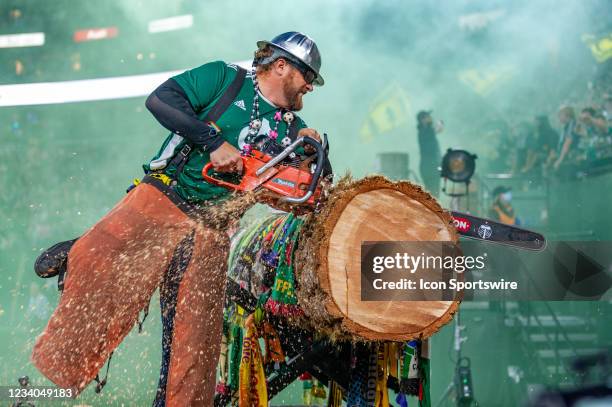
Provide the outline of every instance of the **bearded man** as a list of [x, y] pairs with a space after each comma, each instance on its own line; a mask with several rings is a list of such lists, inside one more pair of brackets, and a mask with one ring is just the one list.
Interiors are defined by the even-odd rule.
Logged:
[[[269, 41], [259, 41], [251, 72], [220, 61], [209, 63], [171, 78], [156, 89], [147, 99], [146, 106], [160, 123], [171, 132], [153, 159], [144, 165], [146, 176], [104, 217], [72, 245], [67, 257], [67, 275], [60, 303], [34, 346], [32, 360], [41, 372], [60, 387], [72, 389], [75, 396], [96, 377], [105, 362], [138, 320], [139, 311], [146, 308], [155, 289], [160, 288], [163, 330], [162, 366], [155, 406], [211, 405], [214, 397], [216, 366], [219, 354], [229, 240], [226, 232], [230, 218], [226, 222], [210, 219], [211, 210], [224, 204], [231, 195], [227, 189], [207, 183], [202, 177], [202, 168], [210, 162], [218, 173], [242, 173], [241, 152], [262, 140], [284, 146], [301, 137], [308, 136], [320, 141], [320, 136], [292, 112], [302, 109], [304, 95], [325, 82], [320, 74], [321, 58], [315, 42], [303, 33], [287, 32]], [[326, 173], [331, 171], [328, 161]]]

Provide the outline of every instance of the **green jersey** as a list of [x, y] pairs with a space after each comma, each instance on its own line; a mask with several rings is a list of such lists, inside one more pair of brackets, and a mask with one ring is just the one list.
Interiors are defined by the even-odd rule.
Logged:
[[[221, 61], [215, 61], [185, 72], [173, 78], [185, 92], [199, 119], [203, 119], [221, 97], [237, 75], [238, 67]], [[177, 179], [175, 190], [182, 198], [192, 203], [222, 200], [231, 193], [227, 189], [207, 183], [202, 176], [202, 169], [210, 160], [210, 153], [197, 146], [191, 152], [187, 161]], [[220, 130], [219, 136], [239, 150], [243, 147], [249, 128], [254, 92], [253, 79], [249, 73], [235, 99], [215, 123]], [[173, 158], [187, 142], [182, 136], [172, 133], [166, 139], [155, 157], [148, 163], [143, 166], [146, 172], [153, 171], [162, 171], [173, 179], [177, 169], [169, 165]], [[259, 117], [262, 123], [259, 134], [266, 134], [275, 127], [274, 115], [279, 109], [259, 94]], [[278, 126], [278, 137], [276, 141], [280, 145], [288, 125], [282, 120]], [[306, 127], [305, 123], [296, 115], [297, 129]]]

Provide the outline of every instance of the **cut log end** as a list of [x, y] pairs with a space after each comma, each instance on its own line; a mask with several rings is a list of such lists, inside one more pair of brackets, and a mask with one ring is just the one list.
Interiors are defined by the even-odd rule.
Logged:
[[321, 213], [309, 219], [309, 231], [300, 240], [300, 248], [297, 256], [300, 286], [298, 293], [300, 304], [309, 318], [315, 322], [320, 321], [321, 327], [334, 326], [335, 335], [370, 340], [404, 340], [429, 337], [451, 319], [460, 301], [395, 301], [391, 298], [387, 301], [361, 301], [361, 243], [368, 241], [438, 241], [457, 242], [458, 237], [449, 214], [427, 193], [419, 187], [407, 182], [394, 183], [382, 177], [369, 177], [359, 181], [343, 185], [335, 191]]

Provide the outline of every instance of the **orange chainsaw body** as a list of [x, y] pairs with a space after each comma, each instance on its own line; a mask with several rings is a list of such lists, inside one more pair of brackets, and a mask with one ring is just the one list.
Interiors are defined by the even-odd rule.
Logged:
[[[250, 154], [246, 156], [242, 156], [243, 166], [243, 170], [242, 177], [239, 184], [232, 183], [214, 177], [210, 175], [213, 168], [211, 163], [206, 164], [202, 172], [203, 179], [212, 184], [224, 187], [228, 189], [243, 192], [254, 191], [263, 188], [281, 197], [301, 198], [305, 195], [311, 182], [313, 177], [307, 165], [303, 166], [299, 168], [281, 163], [270, 168], [261, 175], [255, 173], [268, 162], [272, 157], [257, 150], [252, 150]], [[314, 193], [304, 204], [313, 206], [321, 194], [321, 189], [319, 185]]]

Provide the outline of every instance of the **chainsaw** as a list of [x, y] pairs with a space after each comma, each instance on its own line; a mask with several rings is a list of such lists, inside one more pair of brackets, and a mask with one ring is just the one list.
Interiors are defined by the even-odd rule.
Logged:
[[[456, 211], [451, 211], [454, 225], [459, 235], [464, 238], [472, 239], [514, 247], [518, 249], [532, 251], [541, 251], [545, 249], [547, 244], [546, 238], [542, 234], [517, 227], [500, 223], [492, 220]], [[77, 239], [58, 243], [43, 252], [37, 259], [35, 263], [35, 272], [39, 277], [48, 278], [59, 275], [58, 288], [62, 291], [67, 263], [68, 252]], [[309, 196], [306, 200], [310, 200], [313, 196]], [[284, 198], [293, 198], [288, 195]]]
[[[243, 172], [238, 183], [227, 181], [213, 176], [214, 172], [212, 163], [206, 164], [202, 171], [203, 178], [209, 183], [239, 192], [264, 191], [275, 197], [278, 202], [287, 204], [314, 207], [321, 195], [320, 181], [324, 165], [327, 137], [324, 133], [323, 140], [323, 145], [310, 137], [299, 138], [279, 152], [273, 148], [252, 149], [247, 153], [242, 153]], [[298, 158], [295, 152], [297, 148], [304, 145], [311, 145], [317, 153], [303, 160]], [[280, 147], [274, 141], [274, 147]], [[316, 163], [313, 162], [316, 157]]]

